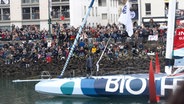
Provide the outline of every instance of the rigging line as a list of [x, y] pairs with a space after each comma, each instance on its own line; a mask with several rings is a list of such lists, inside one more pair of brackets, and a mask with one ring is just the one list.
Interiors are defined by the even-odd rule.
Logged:
[[111, 38], [111, 36], [108, 40], [106, 45], [99, 59], [96, 64], [97, 70], [96, 70], [98, 73], [99, 69], [99, 63], [102, 58], [102, 56], [103, 56], [106, 49]]
[[91, 10], [94, 3], [94, 0], [92, 0], [88, 9], [88, 12], [86, 14], [84, 19], [83, 20], [82, 25], [81, 25], [76, 37], [76, 38], [73, 44], [67, 59], [64, 66], [62, 71], [60, 75], [60, 77], [62, 77], [65, 71], [70, 59], [72, 55], [76, 44], [79, 38], [83, 28], [87, 20], [87, 18], [89, 15]]

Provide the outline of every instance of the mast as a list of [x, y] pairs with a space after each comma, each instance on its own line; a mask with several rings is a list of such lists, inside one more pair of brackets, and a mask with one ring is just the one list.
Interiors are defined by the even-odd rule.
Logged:
[[68, 64], [71, 57], [73, 53], [75, 47], [79, 38], [83, 28], [86, 22], [91, 10], [94, 3], [94, 0], [92, 0], [88, 9], [88, 12], [86, 14], [84, 19], [83, 20], [82, 25], [81, 25], [76, 37], [74, 42], [70, 51], [67, 59], [64, 66], [62, 71], [60, 75], [61, 76], [63, 76], [64, 73]]
[[172, 67], [171, 63], [173, 52], [174, 37], [175, 25], [175, 18], [176, 4], [176, 0], [171, 0], [169, 1], [169, 5], [168, 20], [167, 33], [166, 52], [165, 58], [168, 59], [169, 63], [166, 67], [165, 65], [165, 70], [166, 74], [169, 74], [169, 76], [172, 72]]

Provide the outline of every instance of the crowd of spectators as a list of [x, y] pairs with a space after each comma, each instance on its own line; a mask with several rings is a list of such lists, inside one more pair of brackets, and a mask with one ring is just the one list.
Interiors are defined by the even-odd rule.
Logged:
[[[0, 45], [0, 60], [0, 64], [15, 64], [18, 62], [23, 62], [26, 68], [29, 67], [31, 62], [35, 63], [39, 61], [49, 63], [53, 60], [65, 60], [68, 56], [69, 52], [74, 41], [75, 37], [78, 32], [78, 28], [71, 27], [67, 27], [57, 23], [53, 25], [52, 32], [51, 36], [48, 31], [44, 30], [40, 30], [34, 25], [21, 28], [14, 26], [11, 31], [5, 30], [0, 30], [0, 38], [1, 36]], [[119, 28], [119, 26], [115, 24], [105, 26], [101, 26], [100, 24], [95, 27], [85, 26], [82, 32], [74, 51], [73, 57], [85, 57], [87, 54], [92, 53], [94, 57], [99, 58], [99, 56], [104, 49], [107, 42], [110, 37], [110, 42], [109, 42], [106, 50], [104, 55], [111, 60], [117, 59], [121, 59], [123, 56], [127, 56], [131, 55], [135, 57], [147, 55], [147, 53], [152, 52], [160, 52], [160, 55], [164, 55], [165, 47], [164, 48], [166, 36], [166, 29], [162, 29], [158, 26], [154, 24], [150, 24], [150, 26], [146, 27], [134, 25], [134, 33], [132, 37], [128, 37], [127, 31], [123, 28]], [[145, 44], [148, 43], [148, 35], [158, 35], [158, 40], [153, 43], [156, 44], [156, 48], [146, 47]], [[51, 38], [49, 41], [49, 37]]]

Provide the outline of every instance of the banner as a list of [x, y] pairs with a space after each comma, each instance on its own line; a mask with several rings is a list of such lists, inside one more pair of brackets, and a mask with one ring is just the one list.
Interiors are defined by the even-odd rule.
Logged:
[[180, 29], [182, 28], [176, 30], [176, 34], [174, 38], [174, 56], [184, 56], [184, 29]]
[[127, 32], [130, 37], [133, 35], [133, 29], [132, 18], [131, 20], [132, 16], [130, 10], [130, 6], [128, 0], [123, 8], [122, 7], [122, 12], [119, 19], [118, 18], [118, 22], [119, 22], [125, 25], [126, 29]]
[[158, 41], [158, 35], [149, 35], [148, 37], [148, 41]]

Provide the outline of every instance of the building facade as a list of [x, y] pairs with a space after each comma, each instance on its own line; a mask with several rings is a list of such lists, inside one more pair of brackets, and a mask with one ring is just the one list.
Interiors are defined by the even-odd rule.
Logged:
[[[92, 26], [96, 26], [97, 24], [106, 25], [109, 23], [111, 24], [113, 23], [117, 23], [118, 15], [118, 0], [95, 0], [94, 4], [87, 21], [87, 25]], [[88, 10], [89, 4], [92, 1], [90, 0], [70, 0], [70, 25], [71, 25], [75, 27], [81, 26], [80, 25], [85, 15]]]
[[[11, 29], [11, 26], [14, 25], [19, 27], [23, 27], [31, 25], [34, 25], [41, 29], [46, 29], [47, 31], [49, 27], [48, 23], [49, 17], [49, 0], [10, 0], [10, 3], [8, 4], [0, 4], [0, 28], [3, 29]], [[58, 21], [63, 23], [69, 23], [70, 19], [69, 0], [52, 0], [52, 4], [51, 6], [52, 10], [51, 14], [52, 14], [51, 19], [52, 21], [50, 22], [54, 23]], [[61, 21], [61, 17], [63, 17], [65, 18]]]
[[[10, 0], [10, 4], [0, 4], [0, 28], [3, 29], [10, 29], [12, 25], [18, 26], [19, 27], [23, 27], [31, 25], [34, 25], [40, 28], [40, 29], [44, 29], [48, 30], [49, 28], [48, 24], [49, 20], [49, 0]], [[62, 23], [69, 24], [72, 26], [77, 27], [81, 25], [82, 20], [84, 17], [88, 9], [91, 0], [52, 0], [51, 9], [52, 10], [51, 15], [51, 21], [53, 24], [57, 22]], [[94, 26], [98, 24], [106, 25], [108, 23], [117, 23], [118, 14], [117, 11], [118, 0], [95, 0], [94, 6], [93, 7], [88, 18], [87, 25]]]
[[[140, 24], [145, 22], [149, 22], [150, 18], [150, 17], [154, 19], [155, 22], [162, 23], [166, 23], [167, 21], [168, 12], [169, 6], [169, 0], [129, 0], [131, 1], [135, 1], [134, 3], [138, 2], [137, 3], [139, 8], [139, 22]], [[176, 7], [176, 9], [184, 9], [183, 4], [184, 6], [184, 4], [183, 0], [177, 0]]]
[[[153, 18], [155, 22], [161, 23], [165, 23], [167, 22], [167, 18], [169, 5], [169, 0], [128, 0], [129, 1], [130, 3], [131, 11], [133, 12], [132, 14], [134, 15], [133, 22], [137, 22], [140, 25], [145, 24], [143, 23], [149, 22], [150, 18]], [[177, 0], [176, 7], [176, 9], [179, 9], [184, 10], [184, 6], [183, 8], [184, 3], [183, 0]], [[122, 7], [126, 2], [127, 0], [120, 0], [119, 1], [119, 13], [121, 12], [122, 8]]]
[[[0, 4], [0, 29], [11, 29], [11, 26], [14, 25], [19, 27], [23, 27], [27, 26], [32, 25], [38, 26], [40, 29], [44, 29], [48, 30], [49, 28], [48, 22], [49, 18], [49, 0], [10, 0], [10, 4]], [[81, 25], [82, 20], [84, 17], [88, 9], [91, 0], [51, 0], [52, 3], [51, 8], [52, 12], [51, 13], [51, 19], [53, 24], [57, 22], [62, 23], [69, 24], [72, 26], [77, 27]], [[140, 25], [144, 22], [148, 22], [151, 17], [154, 17], [154, 20], [159, 22], [166, 21], [167, 21], [168, 8], [169, 4], [169, 0], [129, 0], [134, 22], [136, 22]], [[109, 23], [111, 24], [114, 23], [118, 24], [118, 19], [121, 12], [122, 7], [126, 0], [95, 0], [94, 5], [92, 9], [88, 18], [87, 23], [86, 25], [95, 26], [98, 24], [105, 25]], [[183, 0], [177, 0], [177, 9], [184, 9], [183, 4], [184, 6], [184, 4]], [[155, 18], [155, 17], [159, 17], [160, 18]]]

